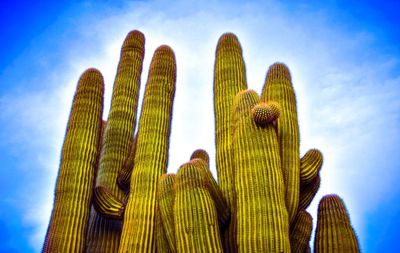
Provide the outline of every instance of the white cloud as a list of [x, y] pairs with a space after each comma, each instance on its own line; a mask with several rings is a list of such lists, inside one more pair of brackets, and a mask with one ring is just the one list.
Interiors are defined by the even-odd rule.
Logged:
[[[106, 83], [105, 116], [108, 112], [111, 90], [123, 37], [132, 29], [140, 29], [146, 35], [146, 51], [141, 94], [143, 91], [151, 55], [159, 44], [169, 44], [176, 53], [178, 72], [170, 151], [169, 171], [176, 171], [181, 164], [188, 160], [192, 151], [198, 148], [205, 148], [214, 159], [214, 128], [212, 86], [215, 45], [222, 32], [231, 31], [237, 34], [242, 44], [250, 88], [260, 91], [269, 65], [278, 60], [287, 63], [291, 70], [296, 91], [301, 131], [301, 148], [303, 153], [310, 148], [316, 147], [322, 150], [325, 159], [322, 177], [322, 188], [317, 198], [326, 193], [334, 192], [341, 194], [348, 206], [361, 241], [365, 238], [363, 216], [367, 210], [380, 203], [380, 194], [393, 187], [393, 173], [395, 169], [387, 167], [385, 173], [377, 168], [385, 157], [385, 149], [400, 137], [398, 130], [399, 92], [396, 88], [400, 78], [390, 75], [391, 68], [398, 65], [396, 59], [369, 52], [369, 47], [375, 47], [373, 35], [360, 31], [347, 32], [329, 21], [324, 12], [297, 13], [286, 9], [278, 2], [242, 4], [213, 2], [207, 7], [176, 2], [155, 1], [128, 4], [120, 9], [111, 9], [103, 14], [93, 14], [89, 23], [84, 17], [76, 23], [85, 45], [80, 44], [81, 37], [74, 38], [74, 48], [70, 48], [63, 59], [67, 68], [57, 80], [61, 85], [49, 90], [26, 94], [4, 100], [4, 104], [13, 104], [8, 109], [15, 121], [22, 129], [15, 134], [29, 134], [42, 148], [35, 152], [39, 161], [45, 169], [37, 173], [47, 182], [54, 182], [57, 172], [59, 152], [46, 153], [50, 148], [59, 151], [64, 134], [66, 119], [75, 86], [81, 72], [88, 67], [96, 67], [103, 73]], [[40, 201], [31, 205], [27, 211], [27, 221], [38, 228], [32, 238], [35, 248], [40, 248], [50, 212], [54, 183], [48, 189], [38, 192]], [[96, 50], [87, 51], [82, 58], [79, 49], [92, 47]], [[315, 218], [316, 202], [310, 210]], [[53, 69], [51, 74], [60, 73], [60, 69]], [[29, 108], [24, 111], [17, 108]], [[91, 35], [94, 40], [87, 40]]]

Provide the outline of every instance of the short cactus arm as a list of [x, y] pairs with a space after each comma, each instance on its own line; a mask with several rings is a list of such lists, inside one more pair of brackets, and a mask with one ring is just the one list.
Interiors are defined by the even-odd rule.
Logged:
[[120, 220], [123, 218], [123, 214], [125, 209], [126, 203], [120, 200], [116, 197], [106, 188], [101, 186], [97, 186], [94, 191], [94, 195], [93, 204], [96, 211], [103, 216], [110, 219], [115, 219]]
[[[125, 193], [117, 186], [116, 181], [118, 172], [123, 166], [128, 156], [129, 147], [132, 139], [136, 123], [137, 103], [138, 98], [144, 53], [144, 35], [140, 32], [135, 30], [129, 33], [124, 40], [122, 47], [111, 99], [111, 106], [104, 135], [99, 167], [96, 180], [96, 186], [105, 186], [116, 197], [121, 200], [125, 198]], [[103, 252], [117, 252], [120, 238], [122, 223], [117, 220], [108, 220], [95, 212], [91, 212], [87, 252], [98, 252], [99, 246]]]
[[119, 250], [119, 252], [150, 252], [154, 250], [154, 227], [156, 204], [156, 189], [157, 183], [161, 175], [166, 172], [168, 161], [169, 142], [172, 114], [172, 108], [175, 91], [176, 73], [176, 63], [174, 53], [170, 47], [164, 45], [157, 48], [152, 59], [142, 105], [142, 109], [139, 124], [134, 164], [136, 164], [131, 176], [130, 192], [124, 218], [124, 223]]
[[290, 234], [291, 252], [294, 253], [305, 253], [308, 248], [312, 230], [312, 218], [310, 214], [306, 211], [304, 210], [300, 210], [297, 214], [295, 219], [291, 226], [290, 230]]
[[176, 197], [174, 205], [174, 216], [177, 248], [177, 252], [223, 252], [222, 247], [219, 228], [218, 224], [217, 211], [204, 179], [204, 174], [198, 168], [199, 163], [190, 162], [181, 166], [176, 176], [175, 187]]
[[79, 80], [73, 101], [64, 141], [62, 149], [61, 160], [56, 186], [54, 204], [49, 225], [44, 243], [43, 252], [85, 252], [85, 243], [94, 179], [94, 173], [101, 131], [101, 119], [103, 108], [103, 102], [104, 84], [102, 75], [98, 70], [90, 69], [83, 73]]
[[299, 203], [298, 210], [305, 210], [311, 203], [318, 191], [320, 186], [321, 180], [319, 173], [316, 178], [312, 181], [309, 183], [305, 185], [302, 185], [300, 190]]
[[288, 209], [290, 223], [292, 222], [297, 212], [299, 198], [300, 168], [299, 145], [299, 130], [297, 116], [296, 99], [289, 70], [286, 65], [279, 63], [275, 63], [269, 68], [262, 93], [262, 101], [276, 101], [282, 108], [281, 114], [277, 122], [278, 136], [278, 141], [280, 146], [282, 167], [285, 182], [286, 200], [286, 205]]
[[262, 127], [258, 126], [254, 120], [252, 110], [259, 102], [259, 97], [256, 92], [249, 90], [238, 93], [235, 98], [234, 103], [233, 151], [235, 175], [235, 187], [237, 198], [237, 239], [239, 252], [290, 252], [289, 233], [289, 225], [288, 214], [285, 205], [285, 200], [284, 183], [280, 163], [279, 147], [275, 129], [272, 123]]
[[317, 176], [322, 166], [323, 161], [323, 157], [321, 152], [319, 150], [315, 149], [311, 149], [301, 158], [300, 163], [300, 178], [301, 184], [307, 184], [314, 180]]
[[173, 208], [175, 197], [174, 187], [175, 179], [175, 174], [163, 174], [160, 178], [158, 182], [157, 191], [157, 200], [160, 212], [162, 223], [168, 243], [170, 248], [172, 252], [176, 252], [175, 228], [174, 221], [174, 217]]
[[336, 195], [325, 195], [320, 201], [318, 208], [318, 217], [314, 245], [314, 252], [319, 253], [326, 252], [349, 253], [359, 253], [360, 251], [357, 237], [351, 225], [349, 215], [342, 199]]

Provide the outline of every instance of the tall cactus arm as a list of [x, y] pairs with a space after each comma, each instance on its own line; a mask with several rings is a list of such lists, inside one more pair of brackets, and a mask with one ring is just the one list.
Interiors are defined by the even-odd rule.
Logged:
[[262, 101], [276, 101], [282, 108], [281, 114], [277, 122], [278, 130], [278, 141], [280, 146], [282, 167], [285, 182], [286, 200], [286, 205], [288, 209], [290, 223], [292, 222], [297, 212], [299, 198], [300, 168], [299, 145], [299, 130], [297, 116], [296, 100], [289, 70], [284, 64], [276, 63], [269, 68], [262, 93]]
[[291, 226], [290, 230], [290, 234], [291, 252], [294, 253], [305, 253], [308, 248], [312, 230], [312, 218], [310, 214], [306, 211], [304, 210], [300, 210], [297, 214], [295, 219]]
[[319, 253], [325, 252], [346, 253], [359, 253], [360, 251], [357, 237], [351, 225], [349, 215], [342, 199], [337, 195], [325, 195], [320, 201], [318, 208], [318, 217], [314, 245], [314, 252]]
[[215, 127], [216, 163], [219, 184], [228, 204], [232, 211], [231, 221], [223, 239], [224, 251], [229, 252], [236, 252], [236, 236], [235, 228], [236, 224], [235, 219], [236, 209], [235, 204], [234, 185], [234, 179], [231, 154], [231, 147], [232, 143], [231, 136], [232, 112], [232, 105], [234, 97], [238, 92], [247, 88], [246, 73], [245, 66], [242, 54], [242, 49], [237, 37], [231, 33], [226, 33], [221, 36], [217, 45], [214, 69], [214, 105]]
[[258, 127], [253, 118], [252, 109], [259, 101], [259, 97], [255, 91], [247, 90], [236, 95], [234, 103], [233, 151], [235, 175], [235, 186], [237, 198], [237, 240], [239, 252], [290, 252], [289, 233], [289, 225], [288, 214], [285, 205], [285, 200], [284, 183], [280, 163], [279, 147], [275, 129], [272, 123], [263, 127]]
[[104, 84], [102, 75], [98, 70], [90, 69], [83, 73], [79, 80], [72, 105], [61, 155], [61, 162], [57, 179], [55, 194], [54, 205], [43, 248], [43, 252], [58, 252], [62, 253], [75, 252], [84, 252], [85, 246], [87, 227], [89, 216], [94, 179], [94, 173], [97, 154], [100, 141], [101, 128], [102, 120]]
[[168, 161], [168, 154], [173, 100], [175, 91], [176, 71], [175, 55], [170, 47], [164, 45], [159, 47], [155, 52], [151, 63], [148, 80], [146, 86], [139, 123], [137, 144], [134, 163], [135, 167], [131, 176], [131, 181], [130, 192], [124, 218], [124, 223], [119, 251], [120, 253], [131, 252], [152, 252], [154, 249], [154, 222], [156, 203], [156, 189], [157, 183], [161, 175], [166, 172]]

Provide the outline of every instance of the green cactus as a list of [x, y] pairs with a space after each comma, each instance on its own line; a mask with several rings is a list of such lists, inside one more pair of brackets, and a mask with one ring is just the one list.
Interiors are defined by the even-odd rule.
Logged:
[[172, 115], [172, 107], [175, 90], [176, 72], [175, 56], [171, 48], [167, 46], [160, 46], [155, 52], [151, 63], [148, 80], [146, 86], [139, 125], [135, 157], [135, 167], [131, 176], [131, 183], [129, 196], [124, 218], [124, 223], [119, 250], [119, 252], [149, 252], [154, 250], [154, 222], [156, 202], [156, 188], [159, 177], [166, 172], [168, 160], [168, 154], [170, 130]]
[[[151, 64], [142, 106], [137, 136], [132, 138], [135, 131], [137, 103], [144, 52], [144, 35], [137, 31], [129, 32], [123, 44], [113, 92], [110, 113], [107, 122], [101, 120], [104, 83], [101, 75], [96, 69], [89, 69], [80, 78], [72, 107], [62, 152], [62, 158], [56, 188], [54, 206], [44, 245], [43, 252], [256, 252], [310, 252], [309, 242], [312, 225], [311, 216], [305, 211], [317, 193], [321, 182], [320, 172], [323, 160], [322, 153], [315, 149], [310, 150], [300, 159], [296, 100], [289, 70], [284, 64], [278, 63], [271, 66], [268, 71], [261, 98], [253, 90], [247, 90], [246, 75], [241, 46], [236, 36], [230, 33], [222, 35], [218, 42], [214, 70], [214, 98], [217, 182], [211, 173], [208, 152], [200, 149], [193, 152], [188, 163], [182, 165], [176, 176], [167, 173], [169, 141], [176, 76], [175, 56], [171, 48], [162, 45], [155, 51]], [[320, 201], [314, 248], [315, 252], [359, 252], [358, 242], [342, 200], [337, 195], [328, 195]]]
[[312, 227], [312, 218], [310, 214], [308, 212], [304, 210], [300, 210], [297, 214], [291, 226], [290, 230], [290, 234], [291, 252], [294, 253], [304, 253], [309, 247], [309, 242], [311, 237]]
[[[123, 166], [129, 154], [129, 147], [134, 133], [136, 118], [137, 105], [144, 52], [144, 37], [142, 33], [138, 31], [132, 31], [126, 37], [121, 50], [120, 61], [118, 67], [113, 89], [112, 100], [103, 142], [98, 173], [97, 172], [96, 186], [101, 186], [107, 188], [117, 199], [124, 200], [126, 197], [124, 192], [120, 190], [116, 183], [118, 172]], [[99, 252], [99, 245], [101, 245], [101, 252], [117, 252], [121, 233], [122, 225], [121, 221], [117, 220], [113, 220], [102, 216], [96, 212], [91, 212], [88, 240], [87, 252]]]
[[43, 248], [43, 252], [84, 252], [86, 239], [87, 225], [89, 217], [97, 154], [100, 140], [102, 120], [104, 84], [102, 75], [97, 69], [89, 69], [82, 74], [79, 80], [72, 105], [61, 156], [61, 162], [57, 179], [55, 194], [54, 205]]
[[162, 225], [165, 232], [166, 238], [168, 242], [169, 248], [172, 252], [176, 252], [176, 248], [175, 231], [173, 207], [175, 198], [174, 188], [175, 178], [175, 174], [163, 174], [160, 178], [158, 182], [157, 191], [157, 200], [159, 207], [161, 218]]
[[175, 236], [176, 238], [177, 252], [223, 252], [220, 236], [217, 211], [208, 189], [204, 174], [199, 169], [200, 162], [189, 162], [181, 166], [177, 174], [175, 184], [175, 193], [176, 195], [174, 207]]
[[318, 253], [323, 252], [352, 253], [356, 253], [360, 252], [357, 237], [351, 225], [349, 215], [343, 201], [339, 196], [333, 194], [324, 196], [320, 201], [318, 208], [318, 217], [314, 245], [314, 252]]
[[271, 124], [263, 128], [257, 126], [253, 119], [252, 112], [252, 108], [258, 104], [260, 99], [256, 92], [250, 90], [246, 90], [236, 95], [234, 102], [233, 152], [235, 176], [235, 187], [237, 198], [237, 236], [238, 250], [241, 252], [290, 252], [289, 233], [289, 225], [288, 214], [285, 206], [284, 191], [284, 183], [280, 163], [279, 146], [274, 126]]

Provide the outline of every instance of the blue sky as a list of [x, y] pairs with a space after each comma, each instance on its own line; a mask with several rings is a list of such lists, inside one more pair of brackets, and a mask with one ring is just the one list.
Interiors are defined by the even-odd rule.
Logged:
[[[337, 193], [342, 196], [350, 211], [352, 223], [357, 231], [363, 252], [400, 252], [400, 246], [397, 241], [400, 209], [399, 195], [400, 163], [400, 37], [400, 4], [395, 1], [249, 1], [245, 2], [201, 1], [35, 1], [5, 1], [0, 2], [0, 157], [2, 175], [0, 179], [0, 252], [40, 252], [52, 205], [54, 187], [65, 128], [75, 86], [80, 74], [87, 68], [96, 66], [103, 74], [106, 82], [105, 119], [108, 112], [111, 91], [121, 44], [126, 34], [133, 29], [141, 30], [146, 35], [146, 48], [143, 78], [144, 85], [151, 56], [158, 45], [168, 44], [175, 50], [178, 68], [177, 86], [171, 140], [169, 171], [174, 171], [189, 158], [192, 151], [203, 147], [214, 157], [214, 135], [212, 97], [212, 76], [215, 48], [219, 36], [226, 31], [234, 32], [240, 38], [246, 63], [249, 86], [260, 93], [268, 66], [277, 61], [285, 62], [290, 67], [297, 96], [301, 138], [301, 153], [315, 147], [324, 153], [321, 190], [316, 198], [328, 193]], [[317, 201], [308, 209], [316, 219]]]

